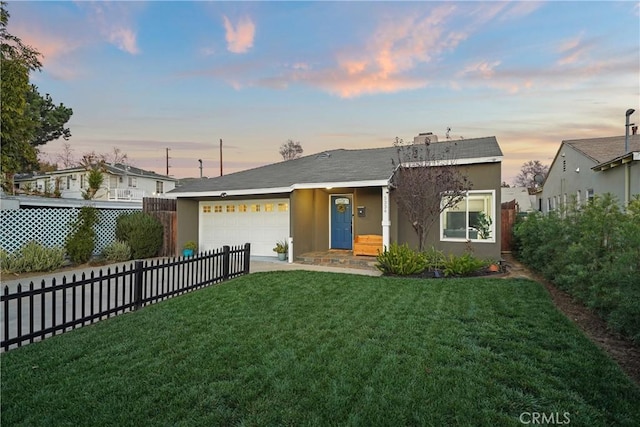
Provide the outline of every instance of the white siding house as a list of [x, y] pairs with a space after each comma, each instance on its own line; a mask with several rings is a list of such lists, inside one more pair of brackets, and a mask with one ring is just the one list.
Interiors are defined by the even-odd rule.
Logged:
[[[141, 201], [145, 197], [163, 197], [165, 193], [174, 189], [177, 179], [123, 164], [106, 164], [103, 173], [104, 178], [102, 186], [95, 195], [94, 200], [115, 201]], [[59, 195], [62, 199], [83, 199], [83, 195], [89, 187], [88, 182], [89, 172], [80, 166], [36, 175], [15, 175], [14, 180], [14, 186], [17, 194]]]

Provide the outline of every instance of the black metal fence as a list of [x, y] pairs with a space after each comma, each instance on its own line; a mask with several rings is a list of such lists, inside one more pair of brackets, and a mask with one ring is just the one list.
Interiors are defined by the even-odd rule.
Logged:
[[78, 277], [74, 274], [69, 282], [65, 275], [59, 283], [54, 278], [48, 286], [43, 279], [38, 288], [32, 281], [27, 287], [19, 284], [11, 289], [6, 285], [0, 297], [0, 305], [3, 309], [0, 348], [5, 351], [86, 325], [188, 292], [249, 273], [250, 257], [250, 243], [242, 246], [233, 247], [225, 246], [219, 250], [201, 253], [191, 257], [184, 257], [162, 260], [136, 261], [121, 268], [109, 268]]

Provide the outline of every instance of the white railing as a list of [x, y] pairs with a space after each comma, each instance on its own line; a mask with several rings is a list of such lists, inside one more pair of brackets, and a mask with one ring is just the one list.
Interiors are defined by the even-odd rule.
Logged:
[[145, 196], [144, 190], [132, 188], [123, 188], [121, 189], [110, 189], [108, 192], [108, 200], [138, 201], [142, 201]]

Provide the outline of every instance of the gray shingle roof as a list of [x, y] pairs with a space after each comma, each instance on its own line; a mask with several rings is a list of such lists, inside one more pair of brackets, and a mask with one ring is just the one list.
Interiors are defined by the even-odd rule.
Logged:
[[[193, 180], [169, 192], [173, 194], [199, 192], [209, 192], [291, 187], [295, 184], [311, 184], [340, 183], [389, 180], [394, 168], [391, 160], [397, 160], [396, 147], [350, 150], [340, 149], [324, 152], [234, 173], [220, 177]], [[454, 151], [457, 159], [498, 158], [503, 155], [495, 137], [490, 137], [441, 142], [430, 144], [430, 151], [436, 159], [446, 158], [446, 150]]]
[[[603, 163], [616, 158], [625, 154], [624, 150], [625, 142], [625, 136], [617, 136], [613, 137], [606, 137], [586, 139], [570, 140], [562, 141], [588, 157], [598, 164]], [[640, 151], [640, 135], [629, 135], [629, 147], [631, 151]]]

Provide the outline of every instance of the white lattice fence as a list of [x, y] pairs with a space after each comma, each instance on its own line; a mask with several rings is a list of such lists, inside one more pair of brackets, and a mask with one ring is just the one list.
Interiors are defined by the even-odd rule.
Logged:
[[[39, 208], [37, 209], [27, 209], [5, 210], [0, 211], [0, 247], [9, 252], [14, 252], [29, 241], [34, 240], [48, 247], [64, 247], [65, 240], [70, 231], [70, 225], [77, 217], [79, 209], [73, 208]], [[115, 241], [115, 230], [117, 217], [122, 214], [140, 211], [135, 209], [99, 209], [99, 222], [94, 228], [96, 235], [96, 246], [93, 254], [99, 254], [105, 246]]]

